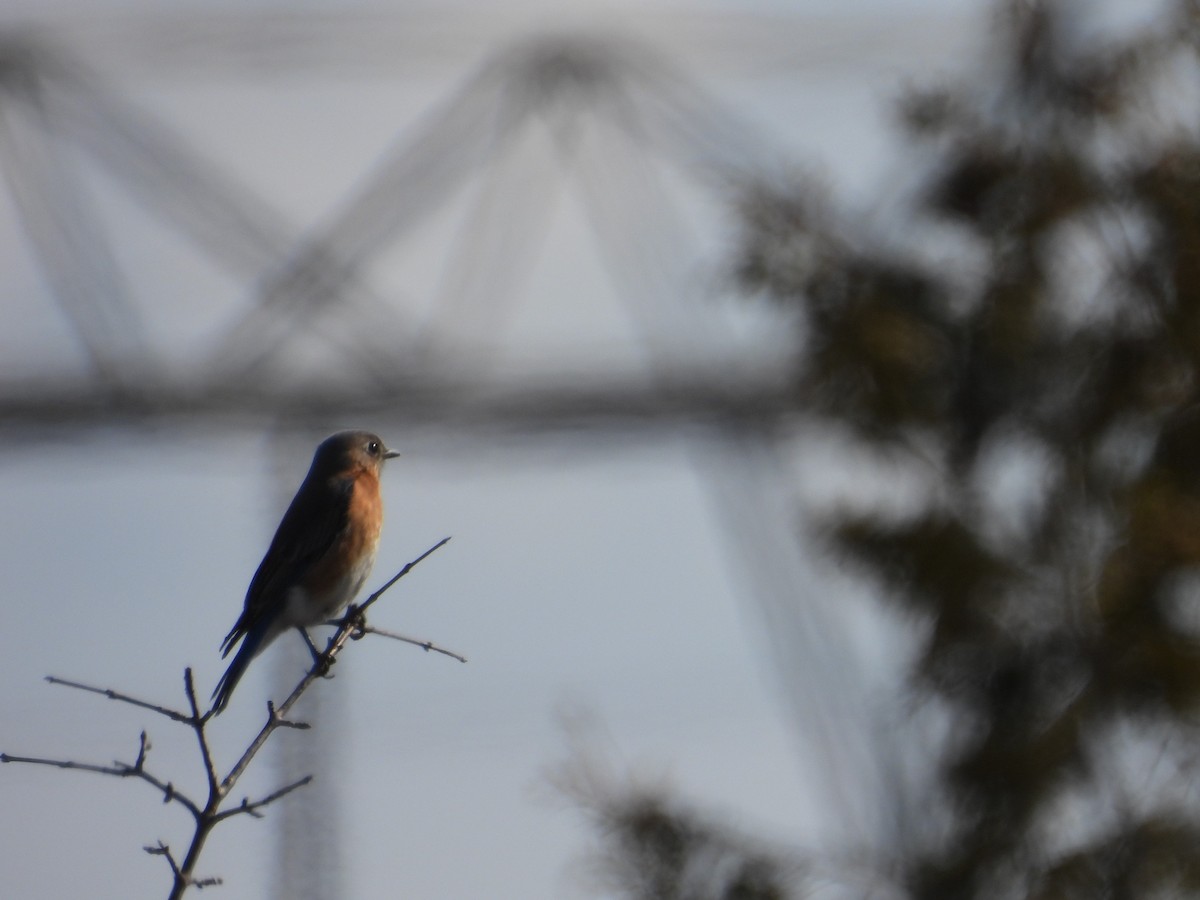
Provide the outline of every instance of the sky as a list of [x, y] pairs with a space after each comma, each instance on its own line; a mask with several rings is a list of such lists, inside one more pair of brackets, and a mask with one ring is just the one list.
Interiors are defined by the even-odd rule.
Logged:
[[[528, 434], [418, 427], [383, 416], [328, 424], [372, 428], [403, 453], [384, 473], [387, 519], [372, 587], [445, 535], [453, 538], [379, 602], [373, 622], [442, 644], [469, 657], [465, 664], [378, 639], [352, 645], [320, 693], [328, 763], [311, 792], [318, 809], [289, 797], [261, 820], [237, 819], [214, 832], [201, 871], [225, 878], [225, 896], [269, 896], [280, 886], [275, 844], [285, 802], [316, 835], [338, 833], [331, 881], [346, 897], [605, 897], [588, 859], [596, 838], [553, 782], [578, 739], [621, 774], [671, 788], [721, 821], [790, 846], [827, 847], [863, 824], [836, 805], [803, 716], [863, 681], [810, 663], [807, 702], [785, 689], [772, 642], [779, 639], [762, 583], [762, 554], [789, 555], [792, 493], [744, 447], [694, 432]], [[191, 734], [131, 708], [44, 683], [53, 674], [182, 706], [181, 669], [191, 666], [205, 695], [223, 670], [218, 651], [280, 514], [322, 434], [241, 419], [233, 429], [179, 420], [132, 432], [116, 427], [44, 435], [7, 432], [0, 456], [0, 751], [101, 763], [133, 757], [143, 727], [152, 738], [151, 764], [180, 785], [198, 785]], [[397, 64], [370, 42], [372, 19], [332, 16], [331, 30], [363, 43], [362, 67], [255, 68], [253, 39], [214, 64], [191, 42], [163, 42], [172, 20], [140, 14], [105, 22], [74, 7], [7, 2], [0, 21], [47, 20], [125, 98], [254, 189], [298, 233], [329, 220], [372, 164], [506, 40], [545, 29], [545, 15], [507, 7], [501, 26], [484, 3], [440, 20], [437, 45]], [[731, 223], [720, 192], [668, 175], [688, 232], [672, 274], [699, 309], [664, 298], [645, 319], [611, 276], [587, 223], [590, 194], [570, 184], [536, 140], [510, 170], [548, 193], [545, 231], [503, 310], [482, 321], [438, 309], [455, 288], [443, 265], [470, 197], [455, 199], [371, 269], [380, 294], [486, 353], [503, 377], [611, 367], [647, 371], [656, 353], [717, 352], [751, 358], [787, 331], [772, 312], [706, 287], [728, 277]], [[658, 3], [652, 13], [597, 14], [609, 34], [629, 29], [670, 57], [764, 137], [773, 157], [827, 180], [866, 214], [896, 183], [887, 103], [911, 80], [952, 73], [970, 51], [973, 18], [942, 3], [756, 5], [766, 19], [709, 20], [730, 6]], [[140, 849], [160, 839], [180, 848], [189, 822], [146, 786], [66, 771], [0, 766], [0, 871], [7, 895], [35, 900], [76, 895], [84, 872], [90, 897], [165, 895], [166, 865]], [[85, 159], [70, 158], [114, 237], [112, 250], [150, 339], [184, 371], [245, 300], [247, 283], [203, 261]], [[6, 199], [0, 200], [0, 245], [11, 303], [0, 316], [0, 381], [31, 371], [77, 372], [82, 361]], [[275, 670], [294, 677], [303, 661], [287, 639], [257, 662], [211, 733], [226, 768], [258, 726]], [[872, 617], [868, 606], [817, 609], [811, 627], [848, 628]], [[856, 635], [815, 634], [828, 651], [870, 652], [871, 627]], [[283, 777], [265, 757], [238, 791], [266, 793]], [[795, 485], [829, 492], [826, 463], [810, 463]], [[833, 731], [850, 741], [863, 718], [850, 708]], [[678, 323], [690, 330], [681, 348], [660, 343]], [[789, 560], [780, 571], [811, 578], [803, 560]], [[784, 42], [769, 25], [793, 18]]]

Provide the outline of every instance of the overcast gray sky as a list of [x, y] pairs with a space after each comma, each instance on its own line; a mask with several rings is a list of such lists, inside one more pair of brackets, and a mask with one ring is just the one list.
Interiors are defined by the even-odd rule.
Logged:
[[[542, 898], [604, 895], [585, 873], [591, 837], [581, 817], [547, 786], [546, 775], [568, 752], [560, 719], [587, 713], [600, 725], [594, 738], [618, 768], [663, 781], [733, 823], [786, 843], [818, 847], [831, 839], [825, 773], [815, 771], [777, 680], [764, 613], [728, 519], [728, 451], [661, 431], [652, 438], [465, 436], [385, 419], [329, 423], [374, 428], [405, 455], [385, 473], [386, 525], [373, 585], [446, 534], [454, 539], [377, 605], [374, 622], [442, 643], [470, 657], [467, 665], [375, 639], [352, 646], [322, 691], [339, 704], [335, 791], [340, 795], [345, 896]], [[205, 695], [224, 668], [217, 652], [289, 494], [302, 478], [317, 435], [280, 447], [269, 422], [232, 431], [174, 424], [135, 434], [114, 430], [10, 443], [0, 455], [0, 751], [102, 762], [133, 757], [142, 727], [154, 741], [151, 761], [168, 778], [196, 788], [199, 772], [190, 735], [133, 710], [42, 683], [52, 673], [181, 705], [181, 668], [190, 664]], [[321, 221], [387, 147], [505, 40], [544, 29], [545, 15], [496, 3], [460, 4], [461, 22], [440, 17], [441, 51], [408, 64], [294, 73], [207, 64], [195, 45], [164, 53], [152, 40], [173, 27], [171, 18], [98, 16], [96, 7], [8, 2], [0, 6], [0, 22], [51, 21], [126, 98], [194, 140], [197, 149], [249, 183], [301, 229]], [[973, 44], [964, 3], [754, 4], [806, 41], [797, 51], [752, 16], [716, 27], [705, 15], [746, 6], [655, 3], [653, 14], [624, 11], [603, 22], [661, 45], [709, 92], [752, 122], [782, 155], [842, 188], [865, 210], [897, 182], [888, 160], [889, 101], [911, 80], [954, 71]], [[189, 823], [145, 786], [57, 770], [0, 767], [0, 871], [7, 897], [152, 897], [165, 892], [167, 866], [139, 849], [159, 839], [181, 848]], [[560, 192], [529, 274], [490, 338], [506, 371], [583, 362], [644, 367], [653, 342], [614, 286], [587, 225], [586, 194], [549, 166], [544, 189]], [[85, 182], [116, 237], [114, 248], [152, 337], [183, 356], [244, 300], [247, 285], [214, 270], [85, 164]], [[7, 278], [0, 336], [0, 378], [36, 367], [73, 371], [78, 352], [37, 271], [8, 196], [0, 196], [0, 253]], [[704, 335], [728, 335], [736, 353], [781, 330], [762, 310], [731, 314], [718, 284], [730, 261], [722, 198], [680, 181], [694, 241], [683, 275]], [[226, 878], [225, 897], [268, 896], [274, 874], [273, 811], [264, 822], [238, 819], [215, 832], [201, 869]], [[386, 254], [373, 273], [381, 290], [414, 315], [425, 312], [443, 277], [427, 257], [454, 233], [455, 208], [428, 223], [428, 237]], [[212, 732], [227, 767], [258, 724], [273, 662], [259, 661]], [[265, 759], [244, 790], [271, 790], [277, 778]], [[151, 43], [139, 58], [131, 33]], [[663, 300], [668, 323], [682, 311]], [[476, 13], [505, 9], [503, 21]]]

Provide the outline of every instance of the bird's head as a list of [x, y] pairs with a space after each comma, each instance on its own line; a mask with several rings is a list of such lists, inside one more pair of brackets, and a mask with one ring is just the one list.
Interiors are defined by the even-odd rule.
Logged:
[[324, 440], [318, 447], [314, 457], [313, 468], [332, 473], [359, 469], [379, 473], [385, 460], [399, 456], [399, 452], [388, 449], [380, 437], [370, 432], [362, 431], [343, 431], [335, 434]]

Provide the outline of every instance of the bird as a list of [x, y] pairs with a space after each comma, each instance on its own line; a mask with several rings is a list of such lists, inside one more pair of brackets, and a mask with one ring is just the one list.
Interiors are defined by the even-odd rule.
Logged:
[[305, 629], [337, 615], [355, 599], [374, 564], [384, 516], [379, 482], [384, 462], [401, 454], [387, 448], [381, 438], [371, 432], [355, 430], [333, 434], [317, 446], [309, 471], [286, 511], [246, 593], [242, 613], [221, 644], [223, 659], [241, 642], [236, 654], [212, 693], [214, 715], [223, 711], [251, 661], [282, 633], [295, 626], [316, 659], [319, 655]]

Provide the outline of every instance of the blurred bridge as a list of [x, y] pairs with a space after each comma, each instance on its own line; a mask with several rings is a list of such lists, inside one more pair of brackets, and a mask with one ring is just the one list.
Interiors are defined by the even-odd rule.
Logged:
[[[10, 36], [0, 47], [0, 161], [20, 227], [59, 315], [76, 343], [75, 353], [0, 369], [0, 427], [105, 426], [163, 417], [321, 421], [333, 414], [390, 412], [410, 424], [428, 421], [522, 430], [577, 426], [590, 420], [660, 425], [673, 420], [775, 415], [787, 407], [779, 357], [765, 366], [762, 347], [721, 348], [719, 337], [701, 333], [702, 303], [680, 297], [697, 252], [678, 238], [692, 227], [667, 181], [683, 176], [692, 190], [731, 191], [767, 171], [754, 130], [643, 46], [615, 40], [555, 37], [521, 41], [489, 59], [444, 102], [401, 136], [330, 215], [306, 230], [293, 226], [258, 190], [202, 154], [182, 134], [134, 103], [55, 39]], [[556, 195], [565, 180], [578, 192], [614, 288], [649, 346], [649, 365], [631, 374], [601, 364], [588, 371], [497, 374], [489, 361], [548, 230]], [[172, 297], [138, 298], [139, 272], [116, 246], [121, 242], [90, 182], [96, 175], [185, 241], [196, 256], [249, 290], [240, 307], [211, 303], [221, 313], [171, 336]], [[371, 268], [469, 189], [473, 190], [447, 243], [436, 300], [420, 320], [375, 282]], [[20, 336], [21, 323], [8, 322], [8, 341]], [[259, 35], [265, 53], [275, 46], [269, 35]]]
[[[533, 432], [586, 424], [653, 429], [689, 421], [769, 420], [787, 411], [790, 349], [773, 323], [739, 340], [711, 307], [731, 245], [727, 233], [735, 191], [754, 179], [778, 177], [786, 161], [744, 117], [715, 100], [668, 58], [669, 54], [715, 69], [822, 71], [912, 53], [947, 25], [919, 19], [885, 31], [850, 20], [647, 14], [621, 23], [625, 38], [592, 29], [528, 39], [520, 17], [356, 16], [221, 16], [85, 21], [13, 28], [0, 41], [0, 167], [11, 198], [12, 230], [0, 233], [0, 254], [36, 268], [41, 280], [10, 281], [8, 310], [0, 312], [0, 429], [107, 426], [158, 419], [319, 422], [337, 414], [389, 412], [406, 422]], [[417, 69], [467, 60], [482, 47], [485, 55], [472, 75], [415, 122], [396, 124], [392, 142], [329, 210], [305, 225], [167, 118], [132, 98], [148, 83], [376, 78], [404, 80]], [[623, 307], [643, 356], [624, 368], [608, 356], [583, 366], [572, 335], [560, 335], [552, 366], [517, 348], [518, 365], [497, 367], [508, 322], [523, 303], [566, 190], [579, 202], [612, 294]], [[185, 247], [194, 265], [222, 273], [225, 297], [200, 297], [145, 275], [165, 267], [127, 237], [112, 207], [135, 207]], [[429, 287], [386, 287], [412, 279], [394, 258], [437, 233], [434, 255], [407, 268], [437, 268]], [[712, 251], [696, 235], [723, 229], [725, 243]], [[239, 135], [221, 134], [219, 142], [237, 154]], [[568, 308], [580, 298], [560, 295], [554, 302]], [[671, 34], [665, 52], [650, 41]]]

